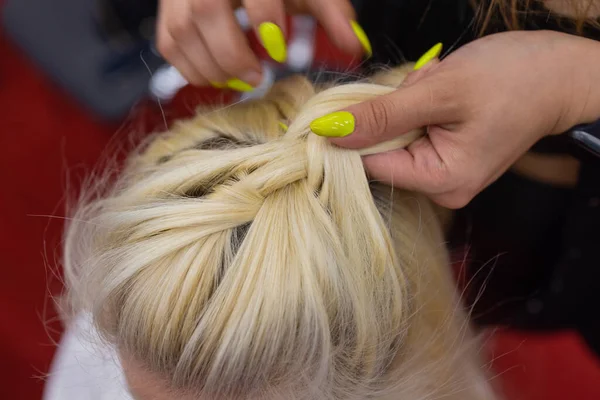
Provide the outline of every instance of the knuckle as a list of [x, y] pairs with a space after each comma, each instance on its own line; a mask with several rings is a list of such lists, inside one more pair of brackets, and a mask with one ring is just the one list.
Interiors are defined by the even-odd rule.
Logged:
[[427, 186], [428, 191], [432, 193], [439, 193], [437, 194], [452, 192], [455, 188], [453, 184], [449, 174], [442, 170], [436, 169], [428, 169], [423, 180], [426, 182], [422, 183]]
[[184, 19], [177, 19], [170, 22], [168, 29], [171, 35], [175, 38], [180, 39], [189, 36], [193, 29], [194, 29], [192, 25], [190, 20]]
[[372, 136], [376, 138], [382, 138], [390, 127], [390, 110], [393, 106], [389, 100], [381, 98], [380, 100], [374, 101], [368, 103], [368, 113], [369, 117], [367, 120], [367, 129]]
[[167, 35], [163, 33], [157, 36], [157, 41], [156, 45], [157, 49], [163, 57], [164, 56], [168, 60], [174, 57], [176, 50], [175, 43], [169, 39]]
[[430, 157], [422, 157], [416, 156], [415, 160], [420, 174], [424, 180], [423, 184], [426, 185], [431, 192], [438, 193], [446, 192], [452, 189], [454, 180], [452, 174], [447, 165], [441, 159]]
[[202, 79], [202, 76], [198, 74], [195, 70], [189, 70], [191, 71], [186, 71], [186, 73], [184, 76], [189, 83], [193, 85], [200, 85], [204, 83], [204, 79]]
[[242, 51], [236, 51], [236, 44], [230, 44], [227, 49], [223, 48], [221, 54], [215, 54], [215, 57], [218, 58], [218, 62], [222, 69], [227, 73], [232, 76], [237, 76], [249, 69], [250, 64], [245, 57], [241, 56]]
[[472, 182], [461, 182], [458, 186], [454, 186], [456, 189], [452, 191], [450, 196], [448, 196], [449, 206], [454, 209], [456, 209], [464, 207], [471, 202], [471, 200], [477, 195], [478, 191]]
[[207, 69], [202, 71], [206, 81], [209, 82], [222, 82], [226, 81], [229, 77], [226, 73], [217, 68], [213, 68], [211, 69]]
[[450, 194], [445, 195], [439, 198], [437, 202], [442, 206], [451, 209], [459, 209], [464, 207], [472, 200], [473, 196], [470, 195], [468, 191], [457, 191]]
[[451, 181], [449, 172], [444, 168], [438, 167], [434, 167], [429, 165], [427, 168], [427, 175], [429, 178], [429, 184], [434, 188], [439, 191], [444, 191], [449, 189], [450, 181]]
[[207, 82], [206, 80], [202, 78], [195, 75], [189, 79], [188, 82], [189, 82], [194, 86], [201, 86], [206, 84]]

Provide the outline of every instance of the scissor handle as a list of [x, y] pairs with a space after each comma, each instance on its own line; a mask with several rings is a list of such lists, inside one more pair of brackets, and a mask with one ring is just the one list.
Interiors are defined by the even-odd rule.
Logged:
[[579, 125], [573, 128], [569, 132], [570, 136], [578, 145], [594, 154], [600, 158], [600, 119], [594, 123], [583, 125]]

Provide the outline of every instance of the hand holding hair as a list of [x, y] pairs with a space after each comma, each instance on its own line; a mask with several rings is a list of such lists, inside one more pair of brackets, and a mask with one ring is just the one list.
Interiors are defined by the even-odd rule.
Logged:
[[399, 89], [394, 92], [315, 120], [311, 125], [312, 131], [318, 135], [331, 137], [333, 144], [348, 148], [362, 148], [386, 141], [420, 127], [428, 127], [428, 134], [406, 148], [364, 157], [364, 163], [372, 178], [400, 187], [423, 192], [440, 205], [452, 208], [463, 207], [478, 193], [494, 181], [537, 141], [547, 135], [559, 134], [580, 123], [592, 122], [600, 117], [600, 44], [591, 40], [556, 32], [539, 31], [535, 32], [508, 32], [485, 37], [465, 46], [438, 63], [439, 46], [426, 54]]
[[267, 52], [274, 61], [281, 63], [286, 61], [287, 54], [285, 17], [286, 13], [312, 15], [323, 27], [335, 45], [351, 54], [371, 54], [371, 46], [363, 30], [355, 21], [355, 13], [349, 0], [181, 0], [161, 0], [157, 25], [157, 46], [162, 55], [184, 76], [187, 81], [197, 86], [210, 85], [242, 91], [250, 91], [261, 83], [261, 67], [258, 59], [249, 46], [245, 35], [236, 20], [233, 9], [244, 7], [248, 15], [249, 21]]

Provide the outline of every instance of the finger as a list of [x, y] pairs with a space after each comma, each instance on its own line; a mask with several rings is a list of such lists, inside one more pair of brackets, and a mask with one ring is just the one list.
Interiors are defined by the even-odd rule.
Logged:
[[206, 78], [199, 74], [193, 64], [184, 56], [183, 51], [179, 57], [174, 58], [170, 65], [175, 67], [179, 73], [183, 76], [188, 83], [194, 86], [205, 86], [210, 83]]
[[368, 156], [363, 158], [364, 165], [370, 177], [375, 180], [397, 187], [429, 194], [437, 194], [446, 192], [450, 186], [449, 169], [430, 140], [426, 135], [417, 140], [406, 148]]
[[257, 34], [263, 46], [271, 58], [280, 63], [285, 63], [287, 56], [287, 49], [285, 39], [285, 11], [283, 2], [280, 0], [244, 0], [243, 4], [247, 12], [249, 19]]
[[248, 90], [259, 85], [261, 81], [261, 67], [257, 58], [250, 49], [247, 39], [237, 22], [231, 5], [228, 1], [200, 0], [194, 0], [192, 7], [192, 15], [197, 28], [200, 32], [203, 40], [212, 56], [221, 69], [227, 73], [229, 77], [236, 78], [240, 90]]
[[178, 69], [190, 83], [197, 86], [206, 85], [212, 82], [222, 82], [226, 80], [227, 76], [216, 63], [207, 50], [203, 41], [190, 16], [190, 8], [186, 6], [186, 2], [169, 3], [169, 8], [165, 8], [165, 19], [169, 22], [159, 25], [159, 39], [163, 39], [163, 46], [166, 47], [165, 52], [168, 52], [171, 47], [176, 47], [172, 60], [167, 60]]
[[187, 59], [191, 63], [193, 68], [203, 77], [203, 84], [210, 84], [214, 86], [218, 86], [225, 83], [229, 76], [225, 71], [224, 72], [209, 52], [206, 45], [201, 38], [200, 35], [198, 35], [192, 39], [185, 39], [179, 42], [179, 46], [180, 46]]
[[186, 80], [193, 84], [199, 83], [203, 81], [203, 77], [196, 71], [179, 46], [176, 39], [169, 32], [172, 27], [177, 26], [180, 31], [186, 30], [185, 24], [185, 20], [178, 19], [174, 14], [177, 9], [173, 7], [173, 3], [161, 2], [158, 15], [156, 39], [156, 45], [157, 49], [162, 56], [183, 75]]
[[416, 83], [399, 89], [387, 95], [383, 95], [368, 101], [354, 105], [342, 111], [335, 112], [314, 120], [309, 127], [315, 134], [332, 138], [332, 142], [342, 147], [351, 148], [363, 148], [390, 140], [397, 136], [415, 129], [434, 124], [444, 124], [454, 122], [460, 117], [459, 113], [458, 102], [455, 97], [454, 82], [450, 79], [432, 74], [425, 77]]
[[184, 52], [177, 44], [176, 40], [163, 28], [159, 28], [157, 35], [157, 48], [163, 57], [173, 66], [174, 66], [189, 83], [197, 86], [206, 84], [206, 79], [198, 71], [190, 60], [188, 60]]
[[318, 0], [307, 0], [305, 3], [306, 10], [301, 10], [314, 16], [324, 29], [331, 41], [342, 50], [351, 54], [365, 54], [368, 56], [372, 56], [372, 49], [371, 44], [362, 27], [356, 21], [356, 15], [353, 7], [348, 0], [330, 0], [326, 1]]

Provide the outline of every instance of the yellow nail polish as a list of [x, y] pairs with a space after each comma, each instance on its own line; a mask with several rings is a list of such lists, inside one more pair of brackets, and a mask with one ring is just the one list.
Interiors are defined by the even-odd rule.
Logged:
[[326, 115], [315, 120], [309, 125], [312, 132], [320, 136], [333, 137], [343, 137], [352, 133], [355, 128], [355, 118], [350, 112], [340, 111]]
[[352, 29], [362, 45], [368, 57], [372, 57], [372, 47], [370, 42], [366, 34], [363, 29], [356, 21], [352, 20], [350, 22]]
[[226, 85], [222, 83], [217, 82], [213, 82], [211, 81], [210, 83], [214, 88], [221, 89], [225, 87], [226, 87]]
[[227, 87], [234, 90], [239, 91], [246, 92], [254, 90], [254, 88], [249, 84], [239, 79], [229, 79], [226, 83]]
[[414, 70], [418, 70], [424, 66], [432, 60], [438, 57], [441, 53], [443, 47], [442, 43], [437, 43], [423, 55], [421, 56], [414, 66]]
[[278, 122], [279, 126], [283, 131], [287, 132], [288, 128], [289, 129], [287, 125], [282, 122]]
[[283, 33], [279, 26], [271, 22], [264, 22], [259, 25], [258, 32], [262, 44], [272, 59], [280, 63], [286, 62], [287, 52], [285, 40]]

